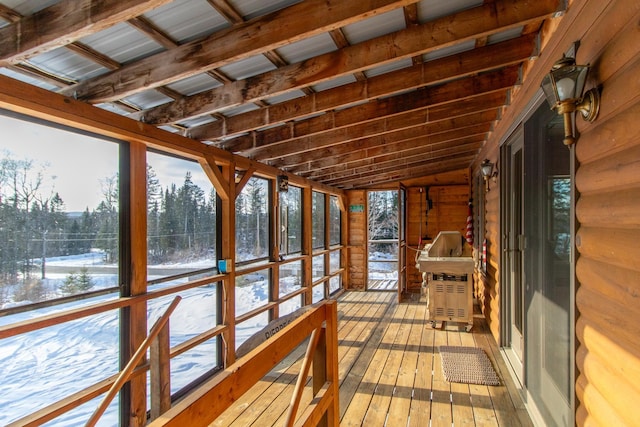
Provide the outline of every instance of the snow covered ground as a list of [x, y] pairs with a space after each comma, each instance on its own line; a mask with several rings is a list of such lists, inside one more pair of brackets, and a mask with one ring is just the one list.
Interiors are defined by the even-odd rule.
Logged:
[[[0, 341], [0, 425], [5, 425], [116, 373], [118, 369], [119, 311], [114, 310]], [[181, 294], [183, 298], [170, 320], [171, 346], [176, 345], [216, 325], [217, 292], [215, 285], [196, 288]], [[217, 358], [215, 342], [212, 340], [171, 360], [172, 393], [177, 391], [215, 366]], [[237, 314], [246, 312], [267, 302], [267, 276], [252, 278], [247, 285], [236, 288], [236, 302]], [[0, 326], [114, 298], [114, 294], [62, 305], [0, 317]], [[73, 426], [85, 424], [101, 400], [101, 396], [47, 424], [49, 426]], [[236, 332], [238, 346], [269, 322], [265, 313], [238, 325]], [[78, 265], [82, 263], [100, 265], [103, 257], [88, 255], [47, 260], [48, 265]], [[173, 298], [169, 296], [148, 302], [148, 328], [160, 316]], [[99, 426], [116, 426], [118, 422], [118, 404], [116, 399], [99, 421]], [[95, 276], [96, 287], [113, 287], [117, 278], [107, 275]], [[295, 298], [282, 305], [282, 315], [300, 307], [299, 299]], [[295, 276], [289, 282], [280, 285], [295, 288]], [[46, 280], [62, 282], [65, 277], [51, 277]], [[188, 264], [196, 269], [202, 267]]]

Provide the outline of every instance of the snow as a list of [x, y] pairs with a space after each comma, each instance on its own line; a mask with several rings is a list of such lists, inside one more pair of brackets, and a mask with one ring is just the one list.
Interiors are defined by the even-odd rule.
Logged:
[[[0, 340], [0, 425], [5, 425], [114, 374], [118, 371], [119, 310], [110, 311], [75, 320], [44, 329]], [[213, 285], [192, 289], [181, 294], [183, 298], [170, 319], [170, 343], [174, 346], [216, 325], [217, 288]], [[216, 363], [216, 340], [211, 340], [171, 360], [171, 388], [173, 393], [213, 368]], [[268, 274], [254, 274], [244, 285], [236, 287], [236, 313], [245, 313], [267, 302]], [[117, 295], [108, 295], [56, 306], [0, 317], [0, 326], [116, 298]], [[47, 426], [67, 426], [84, 425], [102, 399], [103, 395], [51, 421]], [[268, 323], [268, 313], [263, 313], [236, 326], [236, 345], [239, 345]], [[101, 265], [103, 257], [98, 252], [78, 256], [47, 259], [47, 265], [73, 266], [84, 265]], [[148, 302], [148, 329], [161, 316], [174, 296], [167, 296]], [[118, 425], [118, 401], [117, 397], [98, 422], [101, 427]], [[299, 288], [298, 277], [292, 276], [281, 280], [282, 294]], [[116, 278], [110, 275], [93, 276], [97, 287], [115, 286]], [[282, 315], [300, 307], [300, 298], [294, 298], [282, 305]], [[64, 275], [48, 274], [46, 279], [53, 288], [63, 282]], [[171, 266], [181, 268], [190, 267], [196, 269], [212, 265], [210, 260], [206, 263], [197, 262]]]

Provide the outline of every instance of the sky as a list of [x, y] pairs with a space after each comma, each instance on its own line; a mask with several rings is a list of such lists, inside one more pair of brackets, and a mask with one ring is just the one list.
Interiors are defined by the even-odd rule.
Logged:
[[[14, 160], [33, 160], [36, 168], [44, 165], [42, 195], [49, 195], [51, 191], [58, 192], [65, 203], [66, 211], [73, 212], [95, 209], [103, 198], [101, 181], [114, 176], [118, 169], [118, 144], [82, 134], [67, 131], [22, 120], [0, 114], [0, 159], [5, 158], [7, 150]], [[211, 185], [200, 167], [197, 163], [156, 154], [148, 153], [148, 161], [155, 171], [162, 187], [165, 188], [174, 183], [179, 186], [183, 183], [187, 170], [192, 171], [193, 181], [208, 194]]]

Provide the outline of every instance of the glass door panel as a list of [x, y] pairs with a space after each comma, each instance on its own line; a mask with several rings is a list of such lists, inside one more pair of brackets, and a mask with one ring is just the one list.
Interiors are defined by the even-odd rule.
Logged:
[[524, 222], [525, 232], [525, 334], [526, 386], [547, 425], [572, 425], [572, 368], [573, 364], [572, 347], [573, 326], [572, 313], [573, 296], [571, 274], [572, 247], [570, 243], [572, 206], [571, 156], [573, 152], [562, 144], [563, 134], [562, 118], [549, 109], [546, 103], [541, 105], [531, 118], [525, 124]]

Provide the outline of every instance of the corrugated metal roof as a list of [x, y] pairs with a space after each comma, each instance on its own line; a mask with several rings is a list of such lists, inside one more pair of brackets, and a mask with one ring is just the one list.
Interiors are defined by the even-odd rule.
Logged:
[[[426, 72], [424, 82], [412, 78], [405, 82], [390, 73], [414, 65], [521, 36], [525, 23], [528, 31], [544, 21], [544, 15], [520, 18], [527, 11], [521, 10], [509, 17], [514, 27], [506, 31], [496, 26], [492, 35], [483, 30], [475, 37], [455, 39], [456, 33], [464, 33], [478, 16], [509, 15], [507, 8], [496, 10], [486, 7], [464, 17], [464, 10], [483, 5], [483, 0], [421, 0], [404, 8], [395, 4], [392, 10], [375, 2], [335, 1], [327, 10], [321, 0], [173, 0], [163, 6], [144, 12], [138, 20], [133, 18], [77, 40], [76, 46], [57, 47], [73, 40], [73, 34], [64, 40], [56, 34], [44, 35], [42, 49], [34, 49], [39, 54], [7, 50], [10, 66], [0, 69], [0, 73], [51, 90], [94, 102], [113, 101], [97, 105], [112, 112], [153, 123], [171, 132], [181, 132], [188, 127], [190, 135], [203, 142], [216, 141], [225, 149], [250, 146], [242, 137], [250, 132], [265, 132], [289, 122], [300, 122], [370, 102], [372, 108], [360, 108], [340, 115], [348, 118], [367, 110], [365, 121], [369, 121], [378, 109], [382, 118], [398, 111], [426, 108], [414, 94], [417, 89], [443, 83], [442, 78], [454, 81], [475, 75], [471, 60], [461, 64], [462, 71], [452, 71], [431, 84]], [[261, 45], [259, 25], [239, 21], [239, 17], [249, 20], [294, 5], [296, 18], [308, 8], [317, 18], [340, 8], [342, 14], [333, 31], [318, 32], [311, 22], [287, 22], [280, 13], [267, 18], [289, 28], [300, 28], [301, 33], [278, 40], [276, 33], [267, 45]], [[386, 55], [375, 55], [370, 44], [362, 43], [392, 33], [399, 32], [399, 39], [420, 33], [406, 27], [442, 18], [432, 30], [438, 32], [438, 43], [426, 55], [416, 43], [412, 43], [412, 58], [395, 59]], [[17, 13], [26, 16], [64, 0], [0, 0], [0, 4], [10, 9], [4, 18], [0, 18], [0, 26], [7, 26]], [[479, 70], [508, 68], [505, 77], [487, 77], [486, 85], [515, 74], [512, 63], [528, 59], [527, 53], [518, 53], [521, 57], [501, 59], [499, 52], [494, 52], [497, 59]], [[304, 67], [304, 61], [317, 57], [305, 77], [308, 87], [303, 87], [298, 80], [289, 76], [289, 69], [277, 71], [284, 63]], [[228, 90], [230, 100], [244, 99], [246, 89], [256, 82], [260, 82], [261, 103], [253, 97], [244, 105], [224, 104]], [[358, 117], [331, 126], [344, 127], [346, 131], [330, 133], [333, 139], [339, 132], [345, 135], [346, 141], [332, 141], [327, 144], [340, 145], [350, 141], [349, 126], [357, 126]], [[235, 151], [268, 163], [276, 148], [260, 158], [256, 149], [239, 148]], [[321, 140], [319, 121], [308, 124], [309, 141]], [[249, 113], [270, 104], [285, 103], [296, 100], [261, 116]], [[236, 40], [249, 38], [257, 44], [244, 51], [234, 48]], [[285, 150], [277, 155], [279, 167], [291, 166], [285, 158], [293, 153]], [[184, 105], [154, 111], [154, 107], [175, 102], [178, 97]], [[440, 102], [454, 102], [457, 97], [470, 98], [478, 94], [459, 95], [452, 90], [451, 99], [443, 98]], [[226, 117], [224, 126], [201, 126], [216, 121], [217, 113]], [[215, 102], [198, 94], [223, 87], [215, 93]], [[309, 159], [326, 156], [323, 149], [308, 152]], [[141, 3], [131, 6], [130, 17], [141, 12]], [[344, 99], [340, 99], [341, 91], [322, 92], [346, 85]], [[94, 31], [112, 22], [107, 18], [95, 25]], [[92, 32], [91, 24], [81, 23], [83, 34]], [[328, 170], [326, 180], [318, 179], [329, 184], [336, 180]], [[365, 80], [389, 73], [389, 79]], [[67, 89], [64, 80], [81, 84]], [[270, 79], [280, 79], [274, 88], [269, 87]], [[232, 82], [264, 75], [252, 81]], [[276, 131], [265, 139], [281, 137]], [[271, 41], [280, 47], [270, 52]], [[215, 56], [206, 50], [215, 45]], [[462, 157], [468, 159], [474, 153], [465, 152]], [[146, 111], [131, 116], [138, 108]], [[502, 82], [499, 91], [509, 85]], [[38, 44], [40, 40], [33, 39], [28, 42]], [[534, 44], [528, 38], [522, 42]]]
[[53, 85], [46, 82], [40, 79], [34, 78], [26, 74], [22, 73], [18, 73], [4, 67], [0, 69], [0, 74], [4, 75], [23, 82], [45, 89], [53, 91], [57, 90], [58, 86]]
[[172, 98], [168, 97], [153, 89], [152, 89], [129, 96], [123, 99], [126, 104], [134, 106], [141, 110], [151, 108], [172, 101]]
[[182, 44], [192, 40], [198, 39], [223, 29], [232, 26], [223, 16], [216, 12], [206, 0], [177, 0], [173, 2], [146, 13], [142, 15], [159, 28], [160, 28], [175, 41]]
[[200, 92], [222, 86], [223, 84], [208, 74], [200, 74], [180, 80], [167, 85], [167, 87], [185, 96], [190, 96]]
[[125, 23], [121, 23], [112, 27], [81, 39], [80, 42], [105, 55], [121, 64], [125, 64], [148, 56], [154, 53], [164, 50], [162, 46], [133, 27]]
[[342, 29], [346, 37], [350, 44], [355, 44], [377, 37], [397, 31], [401, 30], [406, 28], [404, 14], [402, 9], [396, 9], [389, 12], [377, 15], [372, 17], [346, 26]]
[[28, 16], [59, 2], [59, 0], [3, 0], [2, 4], [24, 16]]
[[409, 67], [413, 65], [412, 59], [408, 58], [401, 60], [388, 63], [381, 66], [372, 68], [366, 71], [365, 72], [366, 77], [370, 78], [371, 77], [388, 73], [397, 70]]
[[275, 70], [277, 67], [262, 54], [250, 57], [219, 68], [224, 74], [234, 80], [245, 79], [268, 71]]
[[482, 0], [423, 0], [418, 3], [418, 19], [420, 23], [429, 22], [441, 17], [447, 16], [460, 11], [481, 5], [485, 2]]
[[341, 86], [346, 84], [355, 82], [356, 78], [352, 75], [346, 75], [333, 79], [321, 82], [312, 86], [313, 90], [317, 92], [322, 91]]
[[282, 58], [290, 64], [304, 61], [305, 60], [319, 55], [337, 50], [337, 47], [331, 37], [327, 33], [323, 33], [316, 36], [301, 40], [276, 49], [277, 53], [281, 55]]
[[474, 49], [475, 45], [475, 40], [471, 39], [464, 42], [452, 45], [439, 49], [432, 51], [422, 55], [423, 61], [426, 62], [436, 59], [448, 56], [467, 51]]
[[302, 0], [274, 0], [270, 1], [260, 0], [230, 0], [229, 3], [247, 20], [273, 12], [300, 2]]
[[105, 68], [93, 61], [87, 59], [63, 47], [31, 57], [27, 62], [33, 64], [38, 68], [59, 77], [76, 82], [102, 74], [107, 71]]

